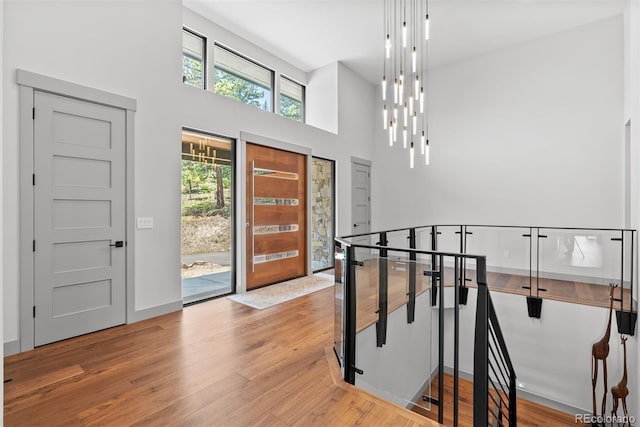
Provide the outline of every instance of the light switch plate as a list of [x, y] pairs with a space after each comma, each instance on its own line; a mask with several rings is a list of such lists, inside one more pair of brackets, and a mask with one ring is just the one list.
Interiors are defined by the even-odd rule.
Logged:
[[154, 226], [154, 218], [152, 217], [138, 217], [137, 220], [137, 228], [140, 229], [152, 229]]

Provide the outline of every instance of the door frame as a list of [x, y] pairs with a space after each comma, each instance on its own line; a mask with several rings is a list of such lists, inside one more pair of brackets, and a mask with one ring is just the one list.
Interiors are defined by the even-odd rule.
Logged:
[[311, 211], [309, 204], [311, 189], [311, 168], [312, 152], [311, 148], [302, 146], [241, 131], [238, 146], [238, 158], [243, 160], [237, 162], [236, 174], [237, 190], [237, 198], [240, 202], [236, 233], [241, 244], [236, 245], [236, 258], [239, 262], [236, 275], [238, 281], [236, 289], [237, 294], [247, 292], [246, 283], [246, 276], [247, 262], [246, 255], [247, 223], [247, 208], [246, 197], [247, 193], [246, 178], [247, 169], [246, 164], [246, 144], [250, 143], [280, 150], [288, 151], [306, 156], [306, 223], [306, 275], [312, 275], [311, 262]]
[[19, 215], [19, 295], [19, 348], [21, 352], [33, 349], [35, 341], [33, 310], [35, 289], [33, 244], [34, 234], [34, 191], [33, 187], [34, 155], [34, 133], [33, 129], [34, 105], [34, 92], [39, 91], [125, 110], [125, 226], [126, 244], [125, 273], [126, 303], [126, 322], [130, 323], [135, 316], [134, 263], [135, 259], [134, 174], [134, 122], [137, 103], [134, 99], [19, 69], [16, 72], [16, 80], [19, 87], [19, 123], [20, 161], [19, 186], [20, 190]]

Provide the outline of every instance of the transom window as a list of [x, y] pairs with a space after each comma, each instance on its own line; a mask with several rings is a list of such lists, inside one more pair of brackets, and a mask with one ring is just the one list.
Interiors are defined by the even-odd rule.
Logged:
[[205, 89], [205, 59], [206, 39], [183, 27], [183, 82], [187, 84]]
[[293, 81], [281, 75], [280, 82], [280, 114], [283, 116], [294, 119], [294, 120], [303, 121], [304, 115], [303, 107], [304, 105], [304, 86]]
[[243, 57], [222, 46], [214, 44], [214, 57], [215, 79], [214, 91], [219, 94], [268, 111], [273, 111], [273, 71]]

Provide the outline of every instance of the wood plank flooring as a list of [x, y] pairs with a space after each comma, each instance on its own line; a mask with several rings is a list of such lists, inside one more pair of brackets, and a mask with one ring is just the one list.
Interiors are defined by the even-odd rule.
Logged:
[[[343, 382], [333, 352], [333, 289], [329, 288], [265, 310], [256, 310], [222, 298], [186, 308], [180, 312], [52, 344], [5, 359], [5, 379], [12, 380], [5, 384], [4, 421], [7, 426], [138, 425], [240, 426], [335, 425], [436, 425], [432, 421], [363, 392]], [[376, 277], [361, 272], [367, 280], [359, 278], [358, 291], [364, 298], [358, 308], [374, 314], [377, 307]], [[390, 308], [402, 304], [406, 297], [404, 271], [394, 269], [390, 283]], [[550, 425], [548, 420], [556, 416], [538, 405], [526, 410], [528, 403], [524, 401], [519, 408], [520, 416], [538, 423], [521, 425]], [[520, 278], [489, 275], [494, 284], [509, 284], [514, 291]], [[428, 287], [427, 279], [419, 279], [417, 292], [424, 292]], [[461, 409], [472, 399], [461, 395]], [[583, 291], [582, 295], [595, 295], [594, 291]]]
[[[577, 282], [540, 278], [538, 285], [534, 277], [532, 281], [534, 297], [538, 286], [548, 290], [539, 292], [541, 298], [565, 302], [609, 308], [609, 291], [608, 286]], [[364, 261], [363, 266], [356, 268], [357, 330], [360, 331], [376, 322], [378, 318], [378, 303], [379, 299], [378, 288], [378, 259]], [[388, 264], [388, 312], [390, 313], [406, 304], [408, 299], [408, 262], [389, 259]], [[487, 277], [488, 286], [491, 291], [503, 292], [525, 296], [529, 296], [530, 290], [522, 288], [529, 285], [529, 277], [504, 273], [488, 272]], [[430, 277], [423, 275], [422, 271], [431, 269], [428, 265], [418, 263], [416, 267], [416, 294], [419, 295], [430, 288]], [[445, 286], [453, 286], [454, 275], [453, 268], [444, 268], [444, 280]], [[625, 289], [623, 294], [624, 298], [624, 307], [628, 310], [630, 303], [630, 289]], [[466, 283], [470, 287], [476, 287], [474, 270], [468, 270], [467, 277], [473, 281]], [[614, 297], [621, 300], [621, 289], [617, 288], [614, 292]], [[613, 309], [619, 309], [621, 302], [615, 301]]]
[[5, 379], [12, 380], [5, 384], [4, 421], [6, 426], [70, 426], [81, 425], [120, 426], [261, 426], [321, 425], [326, 426], [374, 425], [379, 426], [429, 426], [438, 424], [415, 413], [382, 400], [343, 382], [333, 350], [333, 289], [329, 288], [265, 310], [256, 310], [223, 298], [188, 307], [180, 312], [55, 343], [5, 359]]
[[[552, 409], [521, 398], [517, 398], [517, 426], [522, 427], [544, 427], [548, 426], [561, 427], [576, 426], [575, 415], [569, 414]], [[473, 382], [460, 378], [459, 383], [459, 427], [473, 427]], [[445, 374], [444, 379], [444, 425], [453, 426], [453, 376]], [[438, 418], [437, 406], [433, 405], [430, 411], [420, 406], [414, 406], [412, 410], [434, 420]], [[436, 377], [432, 383], [432, 389], [431, 393], [437, 397], [438, 381]], [[429, 390], [424, 390], [427, 395]]]

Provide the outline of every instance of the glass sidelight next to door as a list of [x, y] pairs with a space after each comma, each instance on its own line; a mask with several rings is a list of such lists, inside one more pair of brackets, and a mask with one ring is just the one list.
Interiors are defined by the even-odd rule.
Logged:
[[183, 302], [187, 304], [234, 292], [233, 267], [233, 177], [234, 171], [233, 140], [203, 133], [184, 130], [182, 134], [181, 231], [181, 278]]

